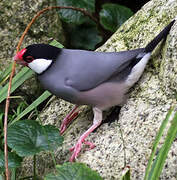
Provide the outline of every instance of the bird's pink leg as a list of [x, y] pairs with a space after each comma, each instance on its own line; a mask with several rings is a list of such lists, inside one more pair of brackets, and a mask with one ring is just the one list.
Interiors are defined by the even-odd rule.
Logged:
[[62, 135], [65, 131], [68, 125], [74, 118], [78, 116], [79, 111], [75, 112], [77, 110], [78, 106], [76, 104], [75, 106], [71, 111], [64, 119], [61, 125], [60, 130], [60, 134]]
[[101, 124], [102, 120], [102, 112], [101, 110], [97, 108], [93, 108], [94, 116], [93, 124], [79, 139], [75, 146], [70, 149], [71, 153], [73, 150], [73, 153], [70, 159], [70, 162], [74, 161], [78, 156], [80, 152], [82, 147], [82, 143], [83, 143], [90, 146], [89, 150], [90, 149], [92, 149], [96, 146], [93, 143], [86, 141], [85, 140], [90, 133], [92, 132]]

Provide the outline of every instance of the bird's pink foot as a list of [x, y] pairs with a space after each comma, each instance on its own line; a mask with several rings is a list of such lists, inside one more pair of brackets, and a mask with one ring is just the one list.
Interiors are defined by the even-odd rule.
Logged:
[[77, 143], [76, 145], [71, 148], [70, 147], [70, 152], [74, 152], [73, 153], [69, 161], [72, 162], [77, 158], [82, 148], [82, 143], [83, 143], [89, 146], [90, 147], [86, 150], [90, 150], [94, 148], [96, 146], [94, 144], [88, 141], [82, 140], [80, 139]]
[[75, 110], [79, 107], [77, 106], [75, 106], [72, 110], [64, 119], [61, 125], [60, 130], [60, 134], [62, 135], [65, 131], [66, 130], [68, 125], [69, 125], [71, 121], [77, 117], [79, 113], [80, 112]]
[[102, 112], [101, 110], [97, 108], [93, 108], [94, 116], [93, 124], [87, 131], [82, 134], [75, 146], [70, 149], [71, 153], [72, 151], [73, 153], [70, 159], [70, 162], [73, 162], [78, 156], [80, 152], [82, 147], [82, 143], [83, 143], [89, 146], [89, 149], [88, 150], [92, 149], [96, 146], [94, 144], [88, 141], [85, 141], [85, 140], [91, 132], [92, 132], [101, 124], [102, 118]]

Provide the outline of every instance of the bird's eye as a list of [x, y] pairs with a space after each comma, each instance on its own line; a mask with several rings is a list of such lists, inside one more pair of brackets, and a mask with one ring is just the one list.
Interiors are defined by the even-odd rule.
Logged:
[[35, 59], [31, 56], [27, 56], [25, 59], [26, 62], [29, 63], [33, 61]]

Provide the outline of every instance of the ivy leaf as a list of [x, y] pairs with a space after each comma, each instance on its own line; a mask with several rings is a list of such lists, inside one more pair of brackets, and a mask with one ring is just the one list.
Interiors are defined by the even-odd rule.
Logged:
[[113, 32], [114, 32], [129, 18], [133, 15], [133, 12], [128, 8], [127, 7], [116, 4], [107, 3], [102, 6], [103, 9], [101, 10], [99, 14], [100, 16], [100, 22], [103, 26], [104, 28]]
[[11, 125], [8, 129], [8, 134], [7, 138], [8, 146], [12, 148], [15, 152], [16, 151], [19, 156], [24, 156], [35, 155], [35, 154], [40, 152], [41, 151], [45, 151], [54, 150], [59, 146], [61, 146], [63, 141], [63, 137], [59, 135], [59, 130], [53, 126], [49, 125], [41, 126], [38, 122], [31, 120], [22, 120], [24, 121], [19, 121]]
[[[67, 23], [81, 24], [87, 21], [88, 21], [88, 17], [87, 17], [82, 13], [78, 11], [69, 9], [62, 9], [60, 10], [59, 11], [59, 12], [61, 19]], [[93, 12], [95, 11], [95, 0], [88, 0], [90, 1], [86, 0], [57, 0], [58, 5], [61, 6], [70, 6], [80, 8], [84, 8], [86, 11]]]
[[[20, 166], [21, 166], [22, 158], [17, 155], [17, 154], [10, 152], [8, 152], [8, 167], [11, 169], [16, 168]], [[5, 170], [5, 163], [4, 158], [4, 154], [0, 149], [0, 173], [4, 172]]]
[[55, 174], [54, 173], [48, 174], [45, 178], [45, 180], [103, 180], [99, 174], [95, 171], [87, 167], [85, 164], [81, 163], [65, 163], [62, 165], [57, 165], [57, 170]]
[[98, 35], [98, 32], [96, 27], [84, 25], [79, 25], [81, 26], [75, 26], [70, 29], [70, 40], [71, 44], [70, 44], [72, 48], [81, 49], [94, 50], [96, 45], [102, 41], [102, 37]]

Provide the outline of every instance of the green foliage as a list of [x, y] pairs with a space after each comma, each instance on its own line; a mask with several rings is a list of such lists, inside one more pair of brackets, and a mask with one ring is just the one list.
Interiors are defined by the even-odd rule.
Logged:
[[121, 178], [120, 180], [130, 180], [130, 170], [129, 168]]
[[[164, 166], [165, 162], [166, 158], [167, 160], [167, 155], [177, 134], [177, 112], [174, 112], [174, 110], [172, 107], [167, 114], [166, 117], [162, 123], [160, 127], [154, 142], [153, 144], [151, 156], [150, 156], [145, 174], [144, 180], [156, 180], [160, 178], [160, 175]], [[166, 138], [164, 143], [158, 153], [158, 149], [157, 149], [160, 144], [160, 141], [162, 137], [164, 131], [168, 124], [171, 117], [173, 117], [171, 124], [168, 130]], [[129, 170], [122, 176], [121, 180], [130, 180], [130, 170]], [[154, 162], [153, 160], [154, 158]]]
[[[8, 165], [9, 169], [13, 169], [18, 167], [21, 166], [22, 158], [18, 156], [18, 155], [12, 152], [9, 152], [8, 155]], [[4, 154], [1, 150], [0, 150], [0, 173], [4, 172], [5, 170]]]
[[[11, 112], [8, 116], [8, 125], [11, 123], [13, 123], [15, 119], [20, 115], [18, 114], [22, 114], [20, 113], [24, 111], [23, 110], [27, 107], [27, 104], [24, 102], [20, 102], [16, 109], [11, 110], [14, 112], [12, 114]], [[3, 123], [4, 113], [0, 108], [0, 131], [2, 134], [0, 134], [2, 137], [3, 132]], [[1, 148], [1, 144], [0, 146]]]
[[45, 91], [42, 95], [38, 97], [35, 101], [26, 108], [24, 109], [25, 110], [20, 112], [22, 113], [18, 113], [17, 117], [10, 123], [9, 122], [9, 126], [22, 118], [27, 114], [32, 111], [36, 109], [34, 108], [36, 108], [49, 97], [51, 96], [51, 93], [47, 91]]
[[[168, 130], [167, 135], [165, 139], [165, 141], [163, 145], [160, 149], [160, 150], [157, 155], [156, 158], [153, 163], [149, 173], [148, 174], [145, 179], [146, 180], [146, 179], [150, 180], [154, 180], [159, 179], [161, 173], [167, 157], [169, 151], [175, 138], [176, 138], [177, 132], [177, 112], [176, 112], [171, 123], [171, 125], [169, 129]], [[170, 110], [170, 111], [167, 115], [166, 119], [164, 121], [167, 119], [169, 120], [169, 117], [172, 112], [172, 110]], [[154, 153], [154, 150], [153, 151]]]
[[1, 108], [0, 110], [0, 129], [2, 132], [3, 128], [3, 122], [4, 112], [1, 112]]
[[8, 137], [7, 135], [8, 146], [13, 150], [20, 156], [25, 156], [34, 155], [40, 152], [41, 151], [50, 151], [54, 150], [59, 146], [61, 146], [63, 141], [63, 137], [59, 136], [59, 132], [58, 129], [53, 126], [49, 125], [44, 126], [40, 125], [37, 121], [29, 120], [24, 120], [15, 123], [8, 128]]
[[[84, 22], [88, 21], [88, 17], [84, 16], [83, 13], [79, 12], [80, 11], [75, 11], [68, 9], [63, 9], [59, 10], [59, 13], [62, 20], [67, 23], [79, 24], [83, 24]], [[59, 6], [70, 6], [80, 8], [84, 8], [86, 10], [90, 12], [94, 12], [95, 10], [95, 0], [88, 0], [90, 1], [86, 0], [57, 0]]]
[[[87, 11], [96, 19], [97, 23], [93, 22], [91, 23], [92, 20], [78, 11], [74, 10], [67, 9], [63, 9], [59, 10], [59, 14], [61, 19], [65, 24], [65, 30], [67, 33], [67, 37], [70, 43], [70, 48], [76, 48], [94, 50], [96, 45], [102, 41], [106, 33], [106, 29], [112, 32], [115, 32], [129, 17], [133, 15], [133, 12], [128, 8], [127, 7], [116, 4], [104, 4], [100, 12], [95, 11], [95, 1], [93, 0], [88, 1], [86, 0], [57, 0], [59, 6], [70, 6], [84, 9]], [[102, 36], [99, 35], [102, 34]], [[72, 28], [71, 26], [72, 23]]]
[[[12, 83], [11, 93], [13, 92], [28, 79], [35, 73], [30, 69], [26, 67], [25, 67], [23, 68], [22, 68], [20, 72], [13, 78]], [[4, 100], [5, 100], [7, 96], [7, 92], [9, 84], [9, 83], [5, 85], [1, 90], [0, 103]]]
[[103, 8], [100, 12], [100, 21], [104, 28], [113, 32], [114, 32], [129, 18], [133, 15], [133, 12], [128, 8], [127, 7], [116, 4], [115, 4], [107, 3], [109, 4], [105, 4], [101, 7]]
[[8, 125], [14, 122], [14, 121], [24, 110], [25, 109], [26, 109], [28, 105], [24, 102], [20, 102], [16, 109], [17, 110], [13, 109], [13, 113], [8, 115]]
[[50, 44], [50, 45], [60, 48], [64, 48], [64, 46], [62, 44], [55, 40], [53, 40]]
[[10, 64], [6, 69], [6, 70], [2, 72], [1, 70], [0, 73], [0, 91], [2, 87], [2, 86], [5, 82], [6, 80], [9, 76], [11, 72], [12, 66], [12, 64]]
[[80, 49], [80, 48], [93, 50], [94, 49], [96, 44], [102, 41], [102, 37], [98, 35], [98, 32], [96, 27], [92, 26], [80, 25], [82, 26], [75, 26], [71, 29], [70, 33], [71, 37], [70, 38], [71, 42], [71, 46], [76, 48]]
[[144, 180], [147, 180], [150, 172], [151, 171], [152, 163], [153, 165], [153, 160], [155, 157], [156, 152], [161, 138], [162, 138], [163, 133], [166, 127], [168, 122], [169, 122], [169, 118], [171, 117], [173, 111], [172, 107], [167, 114], [166, 117], [162, 123], [156, 137], [154, 142], [153, 145], [152, 150], [153, 148], [153, 150], [150, 156], [146, 170], [145, 176]]
[[103, 180], [99, 174], [95, 171], [92, 170], [85, 165], [86, 164], [80, 163], [65, 163], [62, 165], [57, 165], [56, 168], [56, 173], [54, 173], [50, 174], [45, 177], [45, 180]]

